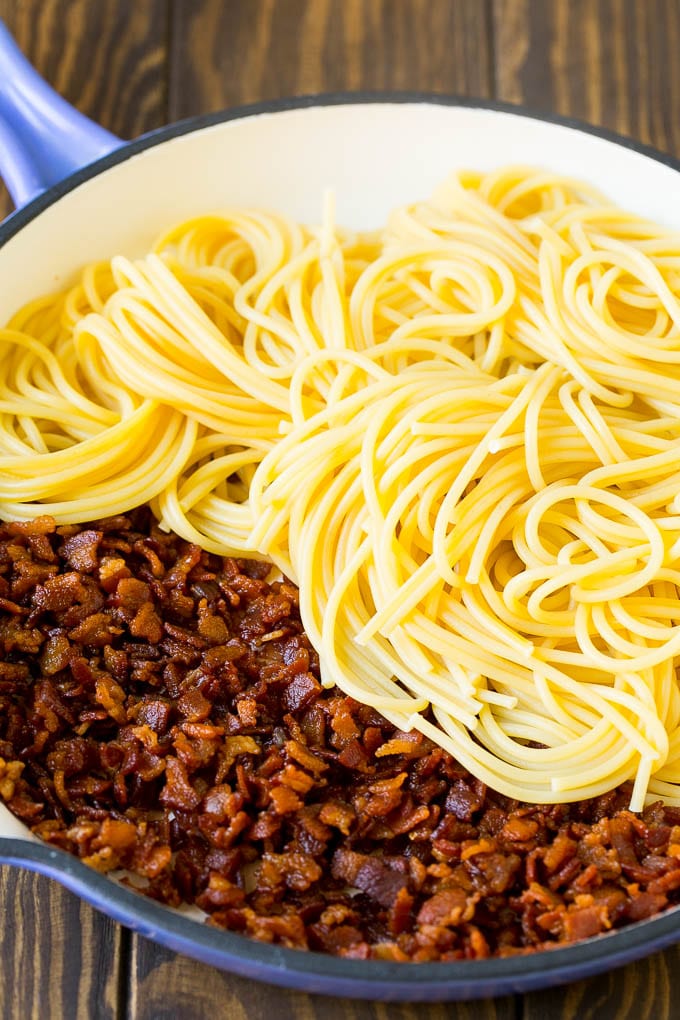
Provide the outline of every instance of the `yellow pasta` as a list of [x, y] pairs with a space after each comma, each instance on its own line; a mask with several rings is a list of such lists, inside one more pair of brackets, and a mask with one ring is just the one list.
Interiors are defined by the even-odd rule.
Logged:
[[680, 236], [614, 207], [584, 184], [530, 168], [511, 167], [487, 174], [455, 174], [427, 200], [393, 211], [382, 233], [352, 235], [336, 229], [330, 197], [319, 228], [303, 227], [273, 213], [246, 209], [202, 217], [169, 230], [147, 257], [133, 262], [120, 255], [86, 269], [67, 292], [40, 298], [19, 311], [0, 333], [0, 516], [8, 521], [50, 513], [61, 523], [90, 521], [149, 501], [162, 526], [220, 555], [264, 556], [299, 585], [302, 623], [319, 653], [324, 681], [377, 708], [399, 727], [420, 729], [494, 789], [525, 801], [551, 803], [593, 796], [629, 780], [633, 809], [656, 797], [680, 803]]

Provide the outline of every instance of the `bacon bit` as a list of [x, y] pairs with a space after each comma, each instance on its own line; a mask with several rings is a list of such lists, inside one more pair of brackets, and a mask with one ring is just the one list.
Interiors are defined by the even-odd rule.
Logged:
[[383, 735], [382, 728], [378, 726], [367, 726], [363, 733], [361, 742], [364, 748], [369, 755], [374, 755], [377, 748], [381, 746], [384, 740]]
[[99, 565], [98, 556], [98, 549], [103, 536], [101, 532], [93, 530], [84, 530], [66, 539], [61, 548], [61, 554], [73, 570], [88, 573], [96, 571]]
[[[187, 543], [173, 565], [172, 569], [166, 572], [157, 556], [153, 553], [153, 561], [157, 572], [154, 576], [163, 577], [167, 586], [181, 588], [186, 585], [187, 579], [193, 568], [199, 565], [203, 555], [200, 547], [192, 543]], [[152, 552], [148, 542], [143, 540], [138, 540], [135, 544], [135, 550], [150, 559]]]
[[104, 675], [97, 678], [95, 684], [95, 700], [106, 710], [107, 714], [117, 722], [123, 724], [128, 720], [123, 704], [126, 696], [124, 690], [111, 677]]
[[567, 862], [572, 860], [578, 849], [578, 843], [574, 840], [562, 833], [558, 833], [553, 842], [542, 850], [543, 864], [548, 874], [552, 874], [556, 872]]
[[184, 693], [176, 702], [179, 712], [188, 720], [192, 722], [199, 722], [208, 718], [212, 709], [212, 703], [204, 697], [201, 691], [197, 689], [193, 689]]
[[317, 775], [327, 771], [329, 766], [320, 758], [312, 752], [297, 740], [293, 740], [285, 742], [285, 749], [288, 755], [305, 768]]
[[302, 801], [298, 795], [292, 790], [283, 786], [278, 787], [273, 787], [270, 791], [270, 797], [275, 812], [280, 815], [293, 813], [299, 810], [302, 806]]
[[19, 616], [24, 616], [28, 615], [28, 610], [16, 603], [4, 597], [0, 597], [0, 611]]
[[527, 890], [522, 893], [522, 902], [526, 904], [534, 903], [544, 908], [544, 911], [555, 910], [561, 905], [562, 901], [560, 896], [536, 882], [531, 882]]
[[247, 754], [259, 754], [261, 750], [259, 745], [252, 737], [248, 736], [237, 735], [235, 736], [227, 736], [219, 750], [220, 761], [216, 778], [216, 782], [221, 782], [221, 780], [227, 776], [233, 764], [240, 755]]
[[257, 726], [258, 710], [257, 703], [254, 698], [247, 697], [239, 700], [236, 705], [237, 712], [243, 726], [249, 728], [253, 728]]
[[53, 773], [53, 781], [55, 793], [62, 804], [67, 808], [72, 810], [73, 806], [67, 790], [65, 786], [65, 777], [63, 769], [56, 768]]
[[12, 605], [19, 603], [26, 609], [25, 598], [28, 594], [33, 594], [35, 587], [57, 573], [58, 567], [52, 560], [48, 563], [33, 561], [26, 549], [21, 547], [8, 545], [5, 549], [9, 559], [13, 562], [13, 574], [9, 593], [14, 601]]
[[213, 836], [215, 846], [223, 850], [227, 850], [235, 844], [238, 838], [244, 831], [250, 827], [250, 819], [247, 813], [243, 811], [239, 811], [228, 823], [227, 827], [220, 827], [214, 831]]
[[122, 628], [113, 625], [109, 616], [104, 613], [95, 613], [87, 617], [68, 633], [68, 639], [75, 643], [93, 647], [101, 647], [111, 644], [116, 636], [122, 633]]
[[282, 916], [263, 917], [256, 914], [252, 911], [245, 910], [246, 920], [246, 931], [252, 937], [264, 942], [275, 943], [291, 948], [307, 948], [308, 944], [305, 931], [304, 923], [300, 917], [293, 913]]
[[133, 547], [133, 551], [146, 561], [147, 566], [154, 578], [162, 578], [165, 572], [165, 569], [157, 553], [147, 539], [141, 539], [134, 542]]
[[159, 735], [164, 734], [168, 728], [172, 711], [170, 706], [166, 700], [155, 699], [138, 703], [136, 710], [136, 718], [139, 724], [150, 728]]
[[318, 697], [322, 689], [316, 678], [309, 671], [294, 676], [286, 687], [283, 698], [284, 706], [287, 712], [299, 712]]
[[245, 656], [248, 650], [246, 645], [240, 639], [235, 638], [229, 640], [226, 644], [206, 649], [202, 655], [202, 661], [206, 669], [210, 670], [214, 670], [228, 663], [237, 661]]
[[52, 676], [68, 667], [70, 655], [70, 642], [64, 633], [57, 633], [48, 637], [43, 646], [40, 661], [41, 670], [45, 676]]
[[649, 882], [647, 889], [648, 892], [655, 895], [660, 893], [664, 896], [680, 887], [680, 869], [675, 869]]
[[588, 890], [593, 884], [598, 884], [600, 880], [600, 876], [597, 868], [594, 864], [590, 864], [572, 881], [572, 888], [577, 891]]
[[3, 681], [14, 684], [29, 680], [30, 676], [30, 671], [28, 667], [25, 663], [12, 663], [0, 661], [0, 681]]
[[322, 876], [321, 869], [311, 856], [305, 853], [294, 852], [283, 854], [264, 853], [258, 884], [262, 889], [275, 888], [283, 884], [289, 888], [299, 892], [305, 891]]
[[431, 814], [430, 808], [424, 805], [415, 806], [411, 797], [407, 795], [395, 811], [390, 813], [386, 820], [388, 829], [395, 835], [410, 833], [423, 823], [428, 822]]
[[412, 912], [415, 899], [414, 895], [404, 886], [399, 890], [395, 899], [389, 911], [388, 920], [388, 929], [393, 936], [397, 936], [407, 930], [410, 926], [412, 922]]
[[491, 957], [491, 949], [486, 939], [478, 927], [472, 927], [469, 931], [469, 941], [466, 950], [466, 956], [471, 959], [485, 959]]
[[145, 747], [149, 751], [155, 754], [159, 748], [158, 734], [146, 724], [143, 725], [131, 726], [130, 731]]
[[472, 821], [475, 812], [479, 811], [483, 804], [486, 791], [484, 785], [458, 778], [451, 787], [446, 798], [446, 809], [461, 821], [468, 822]]
[[137, 836], [136, 825], [130, 821], [107, 818], [102, 822], [99, 834], [92, 844], [93, 848], [109, 846], [120, 852], [126, 851], [134, 847]]
[[193, 722], [188, 721], [181, 724], [180, 729], [188, 736], [193, 739], [200, 740], [215, 740], [221, 737], [224, 733], [224, 727], [207, 723]]
[[27, 521], [21, 521], [7, 522], [3, 524], [3, 528], [7, 536], [14, 536], [30, 538], [34, 536], [40, 536], [53, 534], [56, 529], [56, 522], [55, 518], [49, 515], [39, 515]]
[[169, 621], [165, 620], [163, 624], [163, 630], [166, 635], [180, 645], [188, 646], [193, 649], [202, 650], [206, 648], [206, 641], [198, 632], [194, 631], [190, 628], [180, 626]]
[[142, 607], [151, 601], [151, 590], [147, 583], [131, 576], [127, 576], [120, 579], [116, 587], [116, 595], [120, 609], [125, 613], [127, 619], [131, 620]]
[[101, 873], [105, 873], [116, 869], [119, 865], [119, 859], [112, 846], [106, 846], [96, 852], [83, 857], [83, 862], [94, 870]]
[[146, 638], [151, 645], [160, 643], [163, 633], [163, 625], [151, 602], [145, 602], [138, 610], [134, 618], [130, 624], [130, 632], [134, 637], [141, 638]]
[[407, 772], [402, 772], [389, 779], [373, 781], [368, 787], [360, 789], [352, 800], [358, 813], [368, 815], [372, 817], [381, 817], [387, 815], [400, 804], [402, 797], [401, 788], [407, 777]]
[[457, 925], [463, 920], [468, 905], [466, 893], [461, 888], [452, 888], [437, 893], [424, 902], [417, 916], [417, 924], [423, 924], [440, 926]]
[[5, 620], [0, 620], [0, 646], [5, 653], [19, 652], [35, 655], [39, 653], [43, 639], [42, 633], [36, 628], [26, 629], [20, 620], [11, 617]]
[[99, 825], [94, 822], [80, 822], [68, 829], [66, 834], [70, 840], [81, 846], [97, 837], [99, 831]]
[[625, 915], [628, 920], [633, 921], [643, 920], [658, 913], [668, 904], [668, 899], [665, 895], [651, 892], [640, 892], [633, 897], [625, 909]]
[[333, 855], [332, 872], [334, 877], [343, 879], [363, 892], [381, 905], [387, 907], [393, 906], [401, 889], [407, 886], [407, 877], [395, 869], [390, 868], [381, 858], [340, 849]]
[[357, 915], [355, 910], [347, 904], [335, 903], [325, 909], [319, 918], [318, 925], [330, 928], [334, 927], [347, 921], [353, 921], [357, 920]]
[[353, 704], [345, 700], [339, 704], [337, 710], [333, 713], [331, 723], [331, 728], [338, 738], [340, 748], [344, 747], [351, 742], [357, 740], [361, 732], [352, 715], [352, 710]]
[[416, 731], [409, 733], [404, 733], [400, 732], [397, 736], [381, 744], [374, 752], [374, 757], [379, 758], [390, 755], [403, 755], [410, 756], [414, 754], [421, 754], [421, 746], [423, 742], [422, 734]]
[[150, 848], [146, 848], [135, 854], [131, 863], [131, 867], [141, 875], [149, 879], [156, 879], [171, 866], [172, 852], [169, 846], [155, 846]]
[[105, 591], [110, 592], [116, 591], [119, 584], [122, 580], [132, 577], [124, 559], [119, 557], [105, 557], [99, 562], [98, 573], [99, 583]]
[[464, 841], [460, 856], [461, 861], [465, 861], [480, 854], [484, 854], [493, 853], [496, 848], [495, 842], [485, 839], [480, 839], [478, 842], [470, 843]]
[[279, 782], [284, 786], [288, 787], [298, 793], [305, 794], [309, 792], [316, 784], [316, 780], [307, 773], [288, 764], [284, 768], [277, 776]]
[[342, 954], [351, 958], [364, 959], [374, 957], [379, 960], [394, 962], [409, 962], [410, 958], [399, 946], [394, 943], [389, 943], [386, 942], [378, 944], [374, 949], [372, 954], [363, 942], [357, 947], [353, 947], [355, 952]]
[[332, 800], [323, 804], [319, 816], [320, 820], [325, 823], [336, 828], [347, 837], [356, 819], [356, 814], [353, 808], [348, 804], [341, 802]]
[[260, 643], [266, 643], [279, 640], [285, 635], [286, 631], [282, 629], [278, 629], [263, 635], [260, 639]]
[[77, 572], [70, 572], [54, 577], [50, 577], [45, 580], [44, 585], [36, 586], [33, 597], [33, 605], [40, 611], [66, 610], [74, 604], [82, 602], [85, 595], [85, 591], [81, 577]]
[[211, 912], [219, 908], [241, 906], [245, 900], [245, 894], [243, 890], [217, 872], [210, 872], [207, 889], [196, 899], [196, 905], [207, 912]]
[[206, 766], [217, 753], [218, 749], [218, 739], [190, 739], [184, 731], [179, 731], [173, 741], [173, 746], [178, 758], [182, 761], [188, 771], [192, 773]]
[[357, 739], [353, 739], [346, 745], [338, 756], [338, 762], [345, 768], [362, 772], [373, 772], [369, 762], [369, 755], [362, 745]]
[[15, 794], [16, 784], [19, 779], [24, 768], [24, 764], [18, 761], [7, 761], [0, 757], [0, 797], [6, 801], [11, 801]]
[[415, 856], [408, 857], [408, 867], [410, 879], [410, 887], [416, 891], [420, 891], [424, 885], [428, 874], [427, 869], [423, 863]]
[[[612, 927], [605, 906], [593, 905], [591, 897], [577, 897], [577, 902], [569, 907], [567, 911], [561, 915], [560, 920], [562, 927], [562, 934], [565, 941], [571, 942], [584, 939], [608, 930]], [[582, 900], [587, 902], [578, 902]]]
[[518, 817], [512, 814], [505, 824], [499, 834], [499, 838], [513, 842], [527, 842], [534, 838], [539, 830], [539, 826], [538, 822], [532, 819]]
[[228, 641], [230, 636], [228, 627], [224, 619], [220, 616], [214, 614], [209, 610], [207, 600], [203, 599], [199, 602], [198, 611], [198, 633], [204, 638], [214, 645], [223, 645]]
[[166, 760], [165, 769], [167, 783], [160, 796], [161, 802], [169, 806], [190, 811], [196, 808], [201, 801], [201, 797], [189, 784], [186, 766], [177, 758], [169, 755]]
[[260, 840], [268, 840], [280, 832], [282, 825], [282, 816], [272, 814], [260, 814], [257, 822], [249, 829], [249, 838], [251, 841]]

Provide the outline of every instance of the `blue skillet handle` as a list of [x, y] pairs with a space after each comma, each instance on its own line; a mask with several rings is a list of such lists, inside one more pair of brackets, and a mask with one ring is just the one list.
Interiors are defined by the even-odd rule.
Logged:
[[25, 204], [46, 189], [81, 168], [124, 144], [121, 140], [87, 118], [68, 103], [43, 80], [25, 57], [4, 24], [0, 20], [0, 173], [17, 208]]

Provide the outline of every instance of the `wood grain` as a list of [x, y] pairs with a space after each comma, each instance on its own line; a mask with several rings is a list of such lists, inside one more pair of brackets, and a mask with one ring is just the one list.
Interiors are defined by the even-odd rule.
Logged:
[[118, 1015], [119, 986], [125, 975], [122, 970], [123, 930], [50, 880], [17, 869], [3, 866], [0, 870], [0, 902], [2, 906], [2, 924], [0, 931], [0, 1016], [5, 1020], [115, 1020]]
[[196, 0], [193, 4], [175, 0], [169, 108], [172, 119], [232, 105], [288, 95], [349, 90], [418, 90], [487, 96], [491, 94], [490, 36], [489, 9], [483, 0], [265, 0]]
[[680, 41], [680, 8], [675, 0], [493, 0], [494, 69], [497, 98], [523, 103], [531, 107], [577, 117], [628, 135], [672, 153], [680, 153], [680, 67], [676, 58]]
[[[137, 3], [124, 0], [15, 0], [0, 0], [0, 15], [29, 59], [48, 82], [75, 107], [121, 137], [133, 137], [160, 125], [167, 120], [167, 0], [147, 0]], [[4, 187], [0, 193], [0, 219], [12, 209]]]
[[543, 1020], [554, 1017], [563, 1020], [676, 1020], [679, 1014], [675, 990], [675, 977], [680, 966], [680, 949], [675, 947], [662, 954], [657, 954], [636, 964], [614, 970], [597, 978], [572, 984], [564, 988], [525, 996], [523, 1002], [523, 1020]]
[[[511, 997], [470, 1003], [429, 1005], [397, 1005], [366, 1002], [298, 993], [223, 974], [213, 968], [174, 955], [153, 945], [143, 938], [134, 937], [131, 957], [131, 988], [128, 1010], [128, 1020], [201, 1020], [212, 1015], [238, 1020], [368, 1020], [495, 1020], [516, 1020], [515, 1000]], [[213, 1013], [218, 1002], [220, 1013]]]

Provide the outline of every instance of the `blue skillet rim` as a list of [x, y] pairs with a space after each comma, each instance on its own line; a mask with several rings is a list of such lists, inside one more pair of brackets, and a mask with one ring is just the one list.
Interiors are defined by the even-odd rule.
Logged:
[[[392, 1002], [427, 1002], [465, 1000], [527, 992], [589, 977], [629, 963], [680, 941], [680, 906], [625, 928], [574, 944], [521, 956], [449, 963], [402, 963], [352, 960], [262, 943], [242, 935], [212, 927], [142, 896], [96, 872], [71, 855], [45, 844], [18, 838], [0, 837], [0, 863], [16, 865], [52, 878], [117, 922], [165, 947], [240, 976], [306, 992]], [[499, 101], [420, 92], [362, 92], [314, 94], [248, 104], [223, 111], [191, 117], [154, 130], [122, 146], [51, 187], [0, 223], [0, 248], [51, 205], [84, 182], [158, 144], [218, 124], [255, 115], [324, 106], [416, 103], [495, 111], [562, 126], [612, 142], [680, 172], [680, 160], [620, 134], [571, 118]]]

